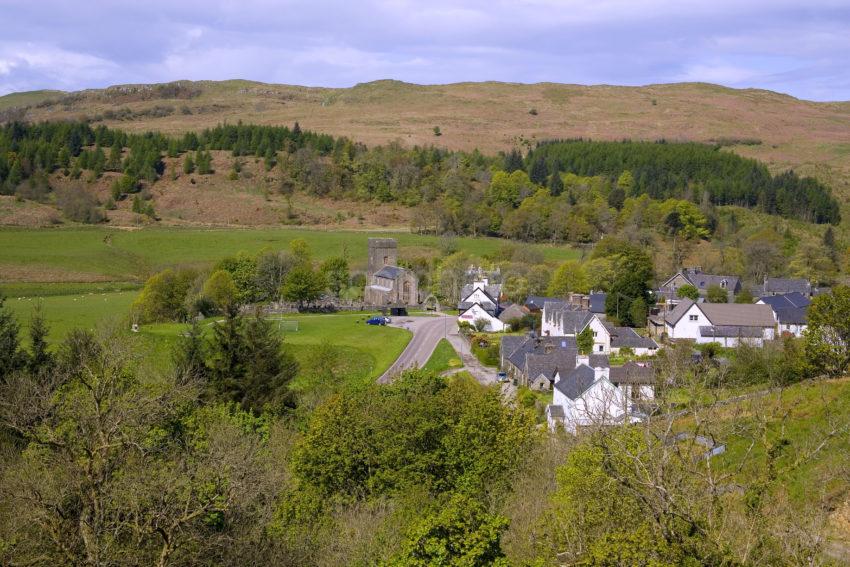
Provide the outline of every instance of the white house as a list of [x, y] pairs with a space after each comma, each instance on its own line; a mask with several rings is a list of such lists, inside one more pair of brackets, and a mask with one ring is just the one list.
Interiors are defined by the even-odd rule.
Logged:
[[787, 334], [800, 338], [807, 327], [807, 313], [810, 302], [809, 297], [799, 292], [792, 292], [787, 294], [777, 295], [764, 295], [756, 303], [770, 306], [777, 321], [779, 335]]
[[716, 342], [725, 347], [735, 347], [742, 342], [762, 347], [765, 340], [774, 340], [777, 322], [770, 306], [761, 304], [696, 303], [689, 299], [681, 301], [665, 318], [665, 331], [669, 339], [688, 339], [700, 344]]
[[618, 354], [622, 348], [630, 348], [638, 355], [649, 355], [657, 353], [658, 345], [654, 340], [640, 336], [633, 329], [626, 327], [615, 327], [604, 320], [598, 315], [589, 311], [575, 309], [571, 305], [560, 302], [545, 302], [541, 324], [542, 336], [558, 336], [575, 337], [589, 327], [593, 335], [594, 341], [592, 352], [599, 354]]
[[458, 315], [458, 322], [465, 322], [475, 326], [477, 321], [482, 320], [487, 322], [482, 330], [486, 332], [500, 332], [508, 330], [510, 326], [502, 321], [490, 311], [478, 303], [474, 303]]
[[623, 367], [596, 366], [591, 357], [577, 357], [578, 364], [572, 371], [556, 373], [553, 391], [553, 402], [546, 409], [547, 421], [551, 431], [563, 426], [567, 432], [575, 434], [582, 428], [636, 422], [644, 418], [637, 403], [654, 397], [652, 370], [632, 363]]

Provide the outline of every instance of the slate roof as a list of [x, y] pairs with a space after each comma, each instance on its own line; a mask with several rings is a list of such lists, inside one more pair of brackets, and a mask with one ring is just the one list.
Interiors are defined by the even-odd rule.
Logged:
[[548, 346], [556, 352], [564, 349], [575, 352], [573, 358], [577, 352], [577, 346], [575, 337], [532, 337], [504, 336], [501, 340], [500, 346], [503, 357], [509, 361], [517, 368], [524, 369], [526, 362], [526, 355], [531, 354], [544, 354]]
[[642, 366], [637, 364], [633, 361], [629, 361], [625, 365], [617, 367], [610, 367], [609, 376], [610, 381], [616, 384], [650, 384], [654, 383], [654, 373], [652, 368], [648, 366]]
[[608, 294], [600, 292], [601, 293], [590, 293], [590, 312], [597, 314], [605, 313], [605, 306], [607, 295]]
[[509, 322], [515, 319], [520, 319], [526, 315], [526, 313], [520, 305], [516, 304], [512, 304], [507, 307], [499, 314], [498, 318], [503, 322]]
[[634, 331], [634, 329], [627, 327], [614, 327], [611, 339], [611, 347], [616, 348], [636, 348], [657, 349], [658, 345], [653, 339], [641, 336]]
[[535, 296], [531, 295], [526, 298], [524, 305], [528, 308], [534, 310], [542, 310], [545, 303], [564, 303], [563, 301], [553, 298], [542, 296]]
[[385, 278], [394, 280], [405, 273], [405, 269], [395, 266], [384, 266], [373, 275], [377, 277]]
[[581, 364], [565, 375], [561, 375], [559, 380], [553, 386], [566, 396], [569, 400], [574, 400], [581, 396], [587, 389], [595, 383], [595, 370], [587, 365]]
[[773, 327], [776, 323], [772, 310], [769, 305], [747, 304], [701, 303], [699, 307], [714, 326], [741, 326], [764, 327]]
[[805, 295], [809, 295], [811, 288], [809, 281], [803, 278], [766, 278], [763, 285], [764, 293], [787, 293], [796, 292]]
[[759, 298], [759, 301], [771, 306], [775, 312], [781, 309], [798, 308], [807, 307], [810, 303], [809, 298], [798, 292], [792, 292], [792, 293], [770, 296], [764, 296]]
[[481, 290], [490, 302], [490, 304], [482, 304], [476, 301], [466, 301], [476, 290], [471, 288], [467, 294], [465, 289], [472, 286], [464, 286], [464, 292], [461, 296], [462, 300], [458, 305], [458, 309], [461, 311], [465, 311], [477, 303], [478, 304], [489, 313], [494, 316], [498, 313], [500, 308], [499, 306], [498, 295], [494, 296], [489, 293], [486, 288], [481, 288]]
[[594, 315], [589, 311], [581, 310], [574, 306], [563, 302], [546, 302], [544, 306], [544, 314], [547, 322], [557, 323], [563, 330], [564, 334], [578, 334], [590, 321]]
[[787, 308], [776, 309], [775, 311], [777, 319], [780, 324], [791, 325], [803, 325], [807, 324], [807, 307], [791, 307]]
[[[705, 292], [711, 285], [716, 285], [733, 292], [740, 287], [740, 278], [736, 276], [708, 274], [692, 268], [685, 268], [681, 273], [699, 290]], [[724, 280], [726, 283], [725, 287], [723, 284]]]
[[531, 381], [541, 375], [552, 381], [555, 375], [558, 371], [562, 375], [576, 367], [576, 361], [577, 349], [557, 349], [547, 354], [540, 354], [530, 353], [526, 355], [526, 364], [525, 373]]
[[760, 327], [727, 325], [722, 325], [718, 326], [699, 326], [701, 336], [707, 338], [758, 338], [762, 337], [762, 331]]
[[[491, 284], [486, 286], [477, 286], [482, 289], [483, 289], [490, 298], [494, 300], [494, 303], [498, 303], [498, 299], [501, 296], [502, 284]], [[461, 291], [461, 298], [464, 299], [471, 295], [475, 289], [474, 284], [465, 284]]]
[[608, 355], [604, 354], [589, 354], [588, 357], [588, 365], [593, 368], [608, 367], [610, 366], [610, 361]]
[[[775, 325], [775, 321], [772, 308], [768, 305], [752, 304], [704, 303], [699, 303], [698, 307], [714, 326], [738, 326], [761, 327], [771, 327]], [[675, 325], [694, 304], [692, 300], [684, 299], [664, 318], [668, 324]]]

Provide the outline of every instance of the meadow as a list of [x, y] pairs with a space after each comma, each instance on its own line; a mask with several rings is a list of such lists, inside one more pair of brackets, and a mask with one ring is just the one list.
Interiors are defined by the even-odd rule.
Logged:
[[[433, 255], [442, 242], [438, 237], [404, 232], [328, 231], [288, 228], [242, 229], [150, 228], [139, 230], [71, 227], [50, 229], [0, 229], [0, 282], [142, 282], [148, 275], [167, 267], [177, 265], [207, 266], [224, 257], [242, 252], [255, 253], [265, 249], [285, 249], [293, 239], [301, 238], [308, 242], [316, 258], [320, 260], [346, 252], [354, 269], [365, 267], [368, 237], [394, 237], [399, 243], [400, 257]], [[509, 242], [496, 238], [459, 237], [454, 241], [457, 248], [476, 256], [491, 254]], [[539, 244], [532, 247], [541, 251], [547, 260], [560, 261], [579, 257], [581, 252], [571, 247]]]

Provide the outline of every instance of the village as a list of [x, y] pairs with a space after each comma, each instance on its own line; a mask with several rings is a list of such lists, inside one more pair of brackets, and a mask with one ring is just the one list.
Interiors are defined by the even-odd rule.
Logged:
[[[498, 381], [553, 395], [544, 412], [550, 431], [564, 430], [575, 435], [581, 428], [643, 421], [652, 414], [657, 378], [652, 362], [661, 347], [677, 344], [692, 344], [694, 360], [702, 358], [701, 344], [733, 349], [741, 345], [758, 347], [787, 335], [801, 338], [807, 327], [807, 310], [812, 298], [830, 290], [816, 287], [803, 278], [764, 278], [762, 283], [747, 288], [752, 303], [734, 302], [744, 288], [741, 277], [706, 273], [699, 267], [684, 268], [662, 280], [652, 294], [655, 299], [644, 324], [636, 328], [614, 325], [606, 314], [606, 292], [572, 293], [565, 297], [528, 296], [522, 305], [505, 300], [499, 267], [489, 270], [469, 265], [457, 308], [457, 328], [468, 341], [483, 334], [499, 345]], [[367, 303], [399, 316], [434, 299], [419, 293], [415, 274], [398, 266], [397, 243], [392, 239], [369, 239], [369, 273], [364, 295]], [[529, 329], [524, 329], [529, 318], [537, 322]]]

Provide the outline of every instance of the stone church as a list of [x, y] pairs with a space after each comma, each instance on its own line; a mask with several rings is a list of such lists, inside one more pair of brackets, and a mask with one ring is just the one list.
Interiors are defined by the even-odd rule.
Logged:
[[409, 270], [397, 266], [397, 243], [395, 239], [387, 238], [368, 238], [369, 257], [368, 255], [367, 284], [364, 291], [364, 299], [365, 303], [376, 306], [388, 306], [392, 305], [411, 306], [418, 304], [418, 280], [416, 274]]

